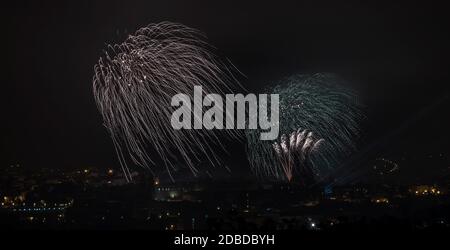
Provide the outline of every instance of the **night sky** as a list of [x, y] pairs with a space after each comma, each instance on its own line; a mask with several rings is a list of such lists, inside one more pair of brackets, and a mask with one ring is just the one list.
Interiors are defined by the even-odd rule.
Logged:
[[[45, 167], [72, 168], [90, 166], [102, 168], [119, 167], [110, 138], [103, 126], [92, 95], [92, 83], [93, 67], [106, 44], [120, 42], [130, 33], [141, 27], [153, 22], [167, 21], [178, 22], [205, 32], [219, 55], [229, 58], [246, 76], [241, 78], [241, 83], [251, 91], [257, 92], [272, 81], [295, 73], [334, 72], [349, 80], [360, 93], [367, 106], [368, 115], [365, 140], [361, 157], [373, 157], [379, 154], [449, 155], [449, 75], [449, 33], [447, 9], [442, 6], [407, 2], [387, 5], [376, 1], [368, 5], [350, 1], [294, 1], [290, 2], [240, 1], [79, 1], [22, 1], [4, 6], [1, 17], [2, 71], [1, 109], [1, 166], [18, 163], [32, 168]], [[241, 145], [231, 152], [234, 165], [246, 168], [245, 154]], [[421, 166], [411, 166], [418, 171], [429, 171]], [[433, 163], [425, 167], [432, 169]]]

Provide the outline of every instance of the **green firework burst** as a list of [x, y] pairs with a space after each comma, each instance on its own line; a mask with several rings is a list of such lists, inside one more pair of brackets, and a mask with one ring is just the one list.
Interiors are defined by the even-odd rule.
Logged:
[[360, 122], [364, 119], [363, 107], [359, 101], [355, 92], [343, 86], [341, 79], [332, 74], [321, 73], [312, 75], [295, 75], [281, 81], [275, 86], [269, 89], [268, 93], [279, 94], [280, 100], [280, 128], [279, 139], [272, 141], [260, 141], [261, 130], [246, 130], [247, 148], [247, 155], [254, 173], [259, 177], [286, 181], [293, 181], [306, 184], [311, 184], [322, 180], [331, 174], [346, 159], [356, 150], [356, 146], [360, 133]]

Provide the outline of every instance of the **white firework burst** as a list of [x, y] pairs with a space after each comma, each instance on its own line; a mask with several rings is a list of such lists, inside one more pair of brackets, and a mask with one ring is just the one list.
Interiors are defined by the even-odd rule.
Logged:
[[305, 129], [306, 130], [299, 129], [293, 132], [288, 136], [284, 133], [281, 137], [280, 142], [275, 141], [272, 145], [273, 148], [280, 161], [283, 172], [287, 180], [291, 181], [293, 176], [293, 172], [297, 166], [299, 171], [303, 172], [306, 168], [307, 160], [310, 154], [315, 152], [319, 149], [320, 145], [326, 141], [321, 138], [318, 139], [314, 138], [313, 132], [309, 132]]
[[[164, 22], [152, 24], [138, 30], [127, 38], [123, 43], [109, 46], [94, 68], [93, 87], [94, 96], [105, 125], [111, 136], [124, 172], [129, 177], [129, 162], [152, 170], [156, 167], [154, 159], [155, 155], [159, 155], [162, 160], [169, 175], [176, 162], [183, 161], [196, 175], [197, 171], [195, 164], [200, 158], [207, 158], [213, 165], [217, 163], [218, 159], [209, 143], [221, 143], [215, 132], [202, 130], [174, 130], [170, 124], [170, 117], [174, 109], [170, 104], [171, 98], [175, 95], [181, 93], [187, 94], [192, 100], [194, 86], [201, 85], [205, 94], [214, 93], [222, 94], [239, 85], [233, 74], [235, 69], [231, 63], [220, 61], [213, 52], [204, 35], [197, 30], [176, 23]], [[238, 131], [226, 130], [225, 133], [230, 136], [237, 136]], [[156, 154], [149, 153], [153, 150]]]

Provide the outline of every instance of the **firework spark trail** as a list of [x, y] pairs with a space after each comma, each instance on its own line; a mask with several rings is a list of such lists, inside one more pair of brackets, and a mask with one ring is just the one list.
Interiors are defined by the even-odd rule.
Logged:
[[[283, 171], [288, 181], [292, 181], [294, 166], [298, 166], [303, 167], [305, 166], [310, 154], [318, 150], [320, 146], [324, 141], [324, 139], [315, 139], [312, 132], [305, 130], [298, 129], [298, 130], [291, 133], [288, 138], [284, 133], [281, 137], [280, 143], [275, 141], [272, 145], [275, 152], [278, 157]], [[306, 175], [305, 171], [308, 170], [303, 168], [298, 170]]]
[[246, 130], [245, 134], [247, 139], [247, 155], [254, 173], [259, 177], [289, 181], [296, 180], [302, 183], [314, 183], [322, 180], [331, 174], [347, 156], [356, 150], [356, 142], [360, 135], [359, 123], [363, 120], [362, 107], [357, 98], [356, 94], [340, 85], [340, 79], [330, 74], [316, 74], [312, 75], [296, 75], [284, 80], [279, 84], [272, 88], [267, 93], [280, 94], [280, 138], [276, 141], [259, 141], [260, 130]]
[[[170, 103], [172, 96], [181, 93], [188, 95], [193, 100], [193, 89], [195, 85], [201, 85], [205, 94], [212, 93], [222, 94], [240, 85], [234, 76], [235, 69], [231, 63], [221, 61], [213, 54], [211, 46], [207, 43], [204, 35], [198, 31], [180, 24], [163, 22], [156, 24], [151, 24], [136, 31], [134, 35], [130, 35], [122, 44], [108, 45], [107, 49], [94, 67], [93, 90], [96, 103], [111, 137], [125, 175], [129, 178], [129, 162], [151, 169], [155, 167], [155, 161], [150, 157], [149, 148], [154, 150], [163, 161], [169, 174], [178, 160], [182, 159], [195, 175], [197, 171], [195, 164], [203, 155], [214, 165], [218, 161], [218, 157], [209, 146], [211, 142], [221, 145], [218, 135], [209, 130], [174, 130], [169, 123], [173, 108]], [[231, 130], [225, 130], [226, 135], [237, 138], [239, 131]], [[193, 119], [201, 120], [201, 117], [194, 116]]]

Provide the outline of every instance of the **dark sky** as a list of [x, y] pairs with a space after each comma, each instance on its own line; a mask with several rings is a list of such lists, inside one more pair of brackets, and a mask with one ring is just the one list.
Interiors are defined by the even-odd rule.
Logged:
[[[1, 101], [2, 112], [1, 131], [1, 164], [21, 163], [28, 166], [43, 167], [118, 166], [111, 142], [103, 127], [93, 99], [91, 83], [94, 65], [106, 43], [120, 42], [127, 34], [152, 22], [175, 21], [202, 30], [217, 48], [220, 55], [228, 57], [247, 77], [241, 81], [249, 90], [258, 91], [271, 80], [300, 72], [335, 72], [350, 80], [361, 93], [368, 106], [369, 120], [367, 137], [368, 145], [377, 144], [385, 145], [397, 140], [408, 141], [416, 134], [409, 132], [420, 130], [419, 140], [428, 141], [438, 139], [436, 147], [448, 154], [449, 146], [442, 141], [448, 141], [448, 99], [434, 104], [449, 92], [449, 40], [446, 8], [428, 3], [414, 3], [410, 1], [386, 4], [376, 1], [364, 4], [351, 1], [248, 1], [110, 1], [78, 1], [17, 1], [2, 8], [2, 82]], [[406, 151], [411, 150], [406, 146], [400, 146]], [[424, 108], [426, 115], [419, 115]], [[243, 158], [236, 153], [232, 157]]]

